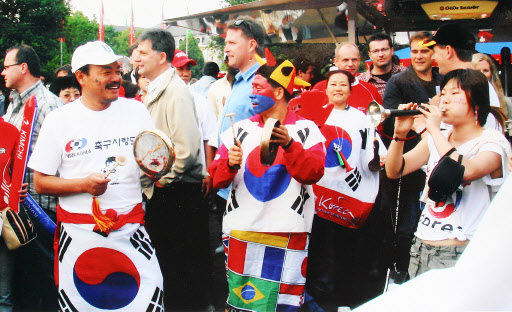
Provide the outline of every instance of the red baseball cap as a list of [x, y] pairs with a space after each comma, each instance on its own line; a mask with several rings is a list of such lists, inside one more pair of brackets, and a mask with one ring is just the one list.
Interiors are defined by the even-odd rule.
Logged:
[[173, 67], [177, 68], [182, 67], [188, 64], [190, 64], [193, 66], [197, 65], [197, 63], [195, 60], [188, 58], [187, 54], [180, 50], [175, 50], [174, 58], [173, 59], [172, 63], [171, 63]]

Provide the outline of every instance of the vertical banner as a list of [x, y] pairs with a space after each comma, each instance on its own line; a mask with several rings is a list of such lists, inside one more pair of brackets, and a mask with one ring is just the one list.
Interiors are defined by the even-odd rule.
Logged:
[[104, 11], [103, 0], [102, 0], [101, 4], [100, 21], [99, 27], [98, 40], [101, 41], [105, 41], [104, 38], [105, 34], [104, 29]]
[[129, 44], [130, 46], [134, 44], [135, 42], [135, 38], [134, 21], [133, 5], [133, 1], [131, 1], [131, 18], [130, 27], [129, 40]]
[[19, 203], [20, 197], [18, 192], [21, 188], [24, 179], [32, 135], [33, 126], [37, 110], [37, 105], [35, 95], [30, 96], [25, 105], [22, 123], [20, 130], [19, 142], [16, 146], [15, 157], [13, 163], [12, 177], [9, 195], [9, 207], [17, 213], [19, 212]]

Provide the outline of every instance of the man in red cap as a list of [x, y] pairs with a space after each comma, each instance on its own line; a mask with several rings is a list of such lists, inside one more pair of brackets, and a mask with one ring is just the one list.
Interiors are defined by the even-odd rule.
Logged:
[[192, 75], [191, 70], [191, 66], [195, 66], [198, 63], [194, 60], [189, 58], [186, 53], [180, 50], [175, 50], [175, 52], [174, 57], [172, 62], [172, 66], [176, 68], [177, 73], [187, 85], [187, 87], [190, 83], [190, 80]]

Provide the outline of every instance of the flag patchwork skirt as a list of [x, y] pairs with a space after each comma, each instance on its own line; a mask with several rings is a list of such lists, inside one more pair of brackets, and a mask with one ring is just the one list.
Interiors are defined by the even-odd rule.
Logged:
[[86, 311], [91, 312], [108, 310], [113, 311], [164, 311], [163, 302], [163, 280], [156, 255], [145, 227], [139, 224], [127, 224], [105, 237], [92, 231], [94, 225], [61, 223], [59, 231], [59, 237], [58, 254], [55, 260], [58, 267], [58, 279], [59, 311]]
[[223, 240], [226, 256], [226, 265], [229, 288], [229, 295], [227, 301], [226, 310], [231, 312], [240, 311], [298, 311], [302, 303], [305, 289], [307, 262], [307, 249], [309, 241], [307, 233], [268, 233], [239, 231], [233, 230], [229, 235], [223, 234]]

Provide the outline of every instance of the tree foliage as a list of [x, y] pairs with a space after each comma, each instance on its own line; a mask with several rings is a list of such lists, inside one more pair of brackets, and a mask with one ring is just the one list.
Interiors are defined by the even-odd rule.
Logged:
[[[130, 28], [127, 28], [119, 32], [116, 32], [114, 36], [110, 39], [108, 41], [106, 37], [106, 41], [112, 48], [116, 53], [117, 54], [124, 55], [128, 55], [128, 50], [130, 46], [129, 43], [129, 36]], [[139, 38], [138, 37], [143, 31], [144, 30], [140, 29], [135, 31], [135, 38]]]
[[22, 43], [32, 46], [40, 58], [44, 73], [49, 73], [47, 65], [55, 56], [59, 54], [59, 43], [58, 39], [61, 35], [63, 30], [63, 22], [70, 12], [68, 1], [62, 0], [0, 0], [0, 44], [1, 58], [5, 58], [5, 51], [10, 47]]
[[[99, 25], [95, 19], [91, 20], [80, 11], [77, 11], [68, 16], [67, 15], [65, 26], [63, 30], [62, 35], [65, 40], [63, 48], [62, 64], [69, 64], [71, 61], [72, 54], [77, 47], [87, 42], [97, 40], [98, 36]], [[114, 27], [110, 25], [105, 25], [105, 42], [110, 45], [117, 54], [126, 55], [129, 45], [129, 27], [120, 32], [116, 31]], [[60, 66], [60, 53], [57, 53], [48, 66], [51, 73]], [[139, 34], [141, 30], [136, 33]]]
[[[202, 69], [205, 63], [203, 54], [198, 45], [196, 38], [190, 33], [186, 36], [188, 36], [188, 52], [187, 54], [190, 59], [194, 59], [197, 63], [197, 65], [191, 67], [192, 74], [192, 78], [196, 78], [199, 79], [202, 75]], [[184, 40], [180, 43], [179, 49], [185, 52], [186, 50], [186, 41]]]
[[[89, 41], [96, 40], [98, 35], [98, 25], [95, 21], [91, 21], [80, 11], [76, 11], [66, 17], [65, 24], [62, 33], [62, 38], [64, 38], [62, 53], [62, 64], [69, 64], [71, 61], [71, 57], [74, 50], [79, 46]], [[50, 72], [54, 72], [60, 65], [61, 56], [59, 51], [47, 66]]]

